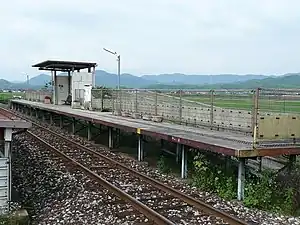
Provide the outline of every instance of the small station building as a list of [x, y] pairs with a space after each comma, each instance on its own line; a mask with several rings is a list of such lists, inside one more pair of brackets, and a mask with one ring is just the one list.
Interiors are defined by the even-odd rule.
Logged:
[[[51, 83], [52, 85], [52, 103], [55, 105], [63, 105], [61, 104], [69, 105], [73, 108], [80, 107], [85, 107], [89, 108], [91, 103], [91, 91], [92, 87], [95, 87], [95, 69], [98, 63], [88, 62], [61, 61], [48, 60], [43, 62], [38, 63], [32, 66], [37, 68], [43, 71], [51, 71], [52, 79]], [[59, 71], [62, 74], [58, 74]]]

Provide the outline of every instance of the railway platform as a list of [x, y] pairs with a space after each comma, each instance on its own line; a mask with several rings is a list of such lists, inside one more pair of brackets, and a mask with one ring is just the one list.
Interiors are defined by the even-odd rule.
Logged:
[[59, 116], [61, 126], [65, 118], [72, 123], [73, 133], [75, 133], [75, 126], [78, 121], [83, 121], [87, 127], [87, 136], [90, 141], [92, 137], [91, 129], [93, 125], [100, 125], [107, 126], [109, 133], [108, 138], [109, 148], [113, 148], [113, 135], [117, 132], [113, 132], [113, 129], [121, 130], [128, 132], [134, 133], [138, 136], [137, 155], [138, 160], [142, 161], [144, 157], [144, 137], [148, 136], [163, 140], [177, 144], [176, 154], [181, 156], [181, 177], [186, 179], [187, 173], [187, 154], [188, 148], [200, 149], [238, 158], [239, 162], [238, 179], [238, 199], [243, 199], [243, 195], [245, 176], [245, 160], [248, 158], [253, 158], [267, 156], [290, 155], [293, 161], [295, 156], [300, 153], [300, 146], [292, 142], [260, 141], [258, 145], [253, 146], [253, 137], [241, 133], [226, 131], [218, 131], [205, 128], [199, 128], [173, 124], [169, 123], [159, 123], [126, 117], [116, 116], [109, 112], [100, 112], [71, 108], [70, 106], [46, 104], [41, 102], [34, 102], [26, 100], [17, 100], [15, 99], [11, 101], [11, 108], [15, 110], [35, 116], [42, 115], [43, 119], [47, 115], [52, 122], [54, 116]]

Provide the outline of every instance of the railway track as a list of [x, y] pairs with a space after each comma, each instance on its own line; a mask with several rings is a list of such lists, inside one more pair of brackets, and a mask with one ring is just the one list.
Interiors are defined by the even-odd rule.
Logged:
[[[27, 133], [37, 140], [49, 149], [55, 152], [69, 162], [87, 173], [103, 186], [108, 189], [113, 191], [116, 195], [128, 202], [137, 210], [143, 214], [152, 221], [157, 224], [247, 224], [247, 223], [212, 207], [203, 202], [186, 195], [179, 191], [136, 171], [126, 166], [118, 161], [96, 151], [71, 140], [31, 120], [34, 126], [32, 130]], [[6, 110], [5, 113], [13, 115], [11, 111]]]

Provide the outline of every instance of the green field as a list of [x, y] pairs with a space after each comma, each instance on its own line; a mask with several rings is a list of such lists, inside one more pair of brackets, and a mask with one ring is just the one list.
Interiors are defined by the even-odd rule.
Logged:
[[[259, 109], [263, 111], [277, 112], [281, 112], [285, 113], [289, 112], [296, 113], [300, 113], [300, 100], [290, 100], [275, 98], [270, 98], [265, 96], [259, 99]], [[228, 96], [224, 95], [222, 96], [215, 96], [213, 100], [213, 105], [224, 108], [233, 109], [249, 110], [249, 111], [253, 110], [254, 106], [254, 101], [252, 96]], [[182, 97], [188, 100], [195, 101], [203, 103], [210, 105], [212, 101], [209, 95], [186, 95]]]
[[22, 96], [23, 98], [24, 93], [20, 92], [0, 92], [0, 103], [9, 103], [7, 102], [15, 96]]

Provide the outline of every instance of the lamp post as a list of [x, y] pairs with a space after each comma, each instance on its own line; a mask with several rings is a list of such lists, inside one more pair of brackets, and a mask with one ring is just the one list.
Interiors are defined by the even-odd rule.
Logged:
[[26, 76], [27, 87], [29, 88], [29, 77], [28, 73], [24, 72], [22, 74]]
[[103, 48], [103, 50], [111, 54], [116, 56], [118, 65], [118, 85], [117, 83], [118, 97], [120, 102], [119, 109], [117, 109], [118, 116], [119, 114], [120, 116], [121, 106], [120, 91], [120, 55], [116, 52], [109, 50], [105, 48]]

